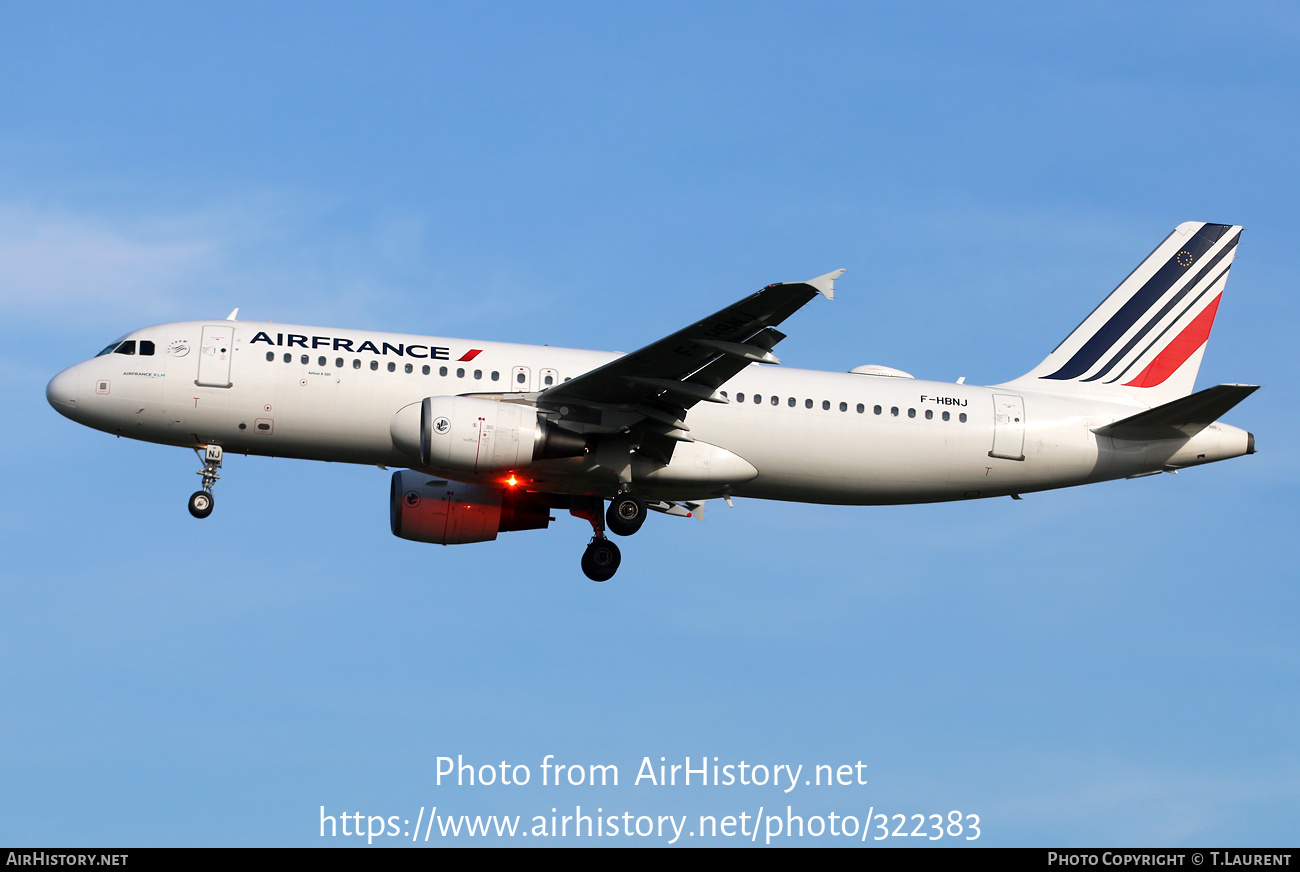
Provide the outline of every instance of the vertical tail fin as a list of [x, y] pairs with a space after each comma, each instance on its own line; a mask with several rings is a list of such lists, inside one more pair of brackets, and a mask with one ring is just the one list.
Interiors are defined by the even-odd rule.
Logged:
[[1240, 226], [1187, 221], [1179, 226], [1037, 367], [1011, 383], [1023, 388], [1075, 395], [1133, 399], [1145, 406], [1156, 406], [1191, 393], [1241, 232]]

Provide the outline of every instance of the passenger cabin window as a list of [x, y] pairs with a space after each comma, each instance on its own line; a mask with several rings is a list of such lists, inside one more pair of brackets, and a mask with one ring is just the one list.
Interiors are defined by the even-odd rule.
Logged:
[[377, 360], [371, 360], [370, 363], [370, 369], [373, 371], [377, 371], [379, 365]]
[[822, 403], [822, 410], [830, 410], [830, 401], [824, 400]]
[[274, 361], [275, 356], [274, 352], [267, 351], [266, 356], [266, 361], [270, 362]]

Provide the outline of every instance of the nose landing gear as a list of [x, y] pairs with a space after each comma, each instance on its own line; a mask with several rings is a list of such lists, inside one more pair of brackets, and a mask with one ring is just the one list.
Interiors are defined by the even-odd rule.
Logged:
[[196, 448], [195, 452], [205, 465], [196, 474], [202, 475], [202, 489], [192, 494], [189, 499], [188, 510], [193, 517], [200, 519], [206, 518], [212, 513], [215, 501], [211, 489], [220, 476], [217, 470], [222, 466], [223, 452], [220, 445], [207, 445], [203, 454]]
[[214, 506], [214, 499], [211, 493], [201, 490], [191, 495], [189, 499], [188, 508], [191, 515], [196, 518], [201, 519], [208, 517], [212, 513]]

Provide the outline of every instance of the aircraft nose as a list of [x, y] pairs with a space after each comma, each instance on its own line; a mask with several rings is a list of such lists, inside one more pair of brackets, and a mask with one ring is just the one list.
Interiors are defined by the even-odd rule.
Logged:
[[46, 392], [47, 400], [53, 408], [69, 418], [76, 410], [79, 391], [80, 378], [76, 367], [71, 367], [54, 376], [47, 385]]

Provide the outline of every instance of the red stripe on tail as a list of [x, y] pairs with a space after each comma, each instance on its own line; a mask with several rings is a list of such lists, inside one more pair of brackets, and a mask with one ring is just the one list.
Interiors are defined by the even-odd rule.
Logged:
[[1221, 297], [1221, 295], [1213, 300], [1135, 379], [1125, 385], [1143, 388], [1159, 386], [1182, 366], [1208, 339]]

